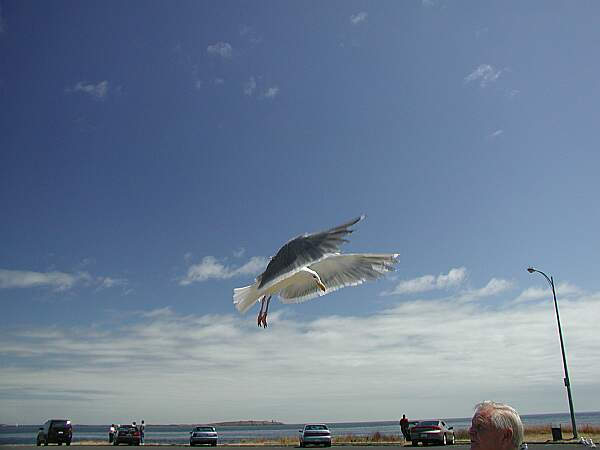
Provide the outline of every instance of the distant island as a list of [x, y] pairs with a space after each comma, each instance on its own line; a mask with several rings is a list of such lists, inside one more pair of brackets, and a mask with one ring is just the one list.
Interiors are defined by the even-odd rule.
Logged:
[[273, 420], [240, 420], [236, 421], [210, 422], [199, 422], [195, 424], [185, 424], [181, 423], [175, 424], [148, 424], [146, 425], [169, 427], [185, 427], [187, 426], [192, 427], [200, 425], [206, 425], [218, 427], [221, 426], [253, 426], [276, 425], [285, 425], [285, 423]]
[[241, 421], [236, 421], [216, 422], [209, 424], [215, 426], [237, 426], [246, 425], [252, 426], [275, 425], [283, 425], [285, 423], [272, 420], [239, 420]]

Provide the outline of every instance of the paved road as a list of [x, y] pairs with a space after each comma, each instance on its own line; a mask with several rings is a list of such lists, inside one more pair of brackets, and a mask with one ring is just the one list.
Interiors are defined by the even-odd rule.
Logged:
[[[566, 450], [587, 449], [587, 447], [574, 444], [553, 444], [528, 444], [528, 450]], [[332, 450], [339, 448], [345, 450], [381, 450], [404, 449], [408, 450], [414, 448], [410, 446], [406, 447], [389, 445], [383, 446], [349, 446], [351, 445], [337, 446], [333, 445]], [[240, 446], [226, 445], [228, 446], [217, 446], [233, 450], [286, 450], [299, 449], [299, 447], [283, 446], [258, 446], [254, 447], [250, 446]], [[61, 450], [69, 449], [74, 447], [77, 450], [107, 450], [108, 444], [106, 445], [73, 445], [69, 447], [61, 446]], [[171, 449], [190, 449], [189, 445], [147, 445], [143, 447]], [[24, 450], [40, 450], [40, 448], [35, 446], [13, 446], [7, 445], [5, 446], [0, 446], [1, 450], [7, 449]], [[448, 449], [457, 450], [468, 450], [471, 446], [463, 444], [447, 447]], [[55, 444], [47, 447], [48, 450], [58, 448]], [[441, 449], [441, 446], [427, 447], [432, 448]], [[119, 448], [132, 448], [127, 446]], [[419, 446], [419, 450], [425, 447]], [[195, 447], [199, 449], [205, 447]], [[137, 450], [141, 447], [135, 447]]]

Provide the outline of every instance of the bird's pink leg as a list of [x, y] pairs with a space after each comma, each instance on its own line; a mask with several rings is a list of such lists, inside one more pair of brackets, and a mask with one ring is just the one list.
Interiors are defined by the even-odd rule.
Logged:
[[[264, 313], [262, 317], [262, 323], [264, 328], [268, 327], [267, 326], [267, 318], [268, 310], [270, 302], [271, 296], [269, 296], [266, 300], [266, 307]], [[263, 299], [264, 301], [264, 298]]]
[[259, 327], [262, 326], [262, 322], [263, 310], [265, 302], [266, 296], [263, 296], [262, 300], [261, 298], [261, 308], [258, 315], [257, 320], [257, 324]]

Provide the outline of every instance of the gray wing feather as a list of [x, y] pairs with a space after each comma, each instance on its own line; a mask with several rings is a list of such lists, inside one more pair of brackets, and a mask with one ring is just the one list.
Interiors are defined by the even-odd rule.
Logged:
[[322, 292], [313, 281], [309, 278], [302, 282], [296, 283], [283, 289], [279, 294], [282, 303], [299, 303], [315, 297], [324, 295], [344, 287], [356, 285], [382, 277], [387, 273], [394, 270], [394, 265], [398, 263], [398, 254], [332, 254], [308, 267], [316, 271], [327, 288], [326, 292]]
[[265, 270], [257, 279], [259, 289], [279, 281], [296, 272], [302, 268], [323, 258], [325, 255], [338, 252], [340, 247], [343, 243], [348, 242], [344, 237], [354, 231], [348, 228], [353, 226], [366, 216], [361, 216], [341, 225], [325, 231], [299, 236], [291, 240], [284, 245], [270, 261]]

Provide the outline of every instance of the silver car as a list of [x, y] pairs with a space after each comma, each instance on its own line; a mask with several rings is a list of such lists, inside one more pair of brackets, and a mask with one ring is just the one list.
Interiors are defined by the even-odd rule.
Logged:
[[198, 444], [209, 444], [212, 446], [217, 446], [218, 436], [215, 427], [211, 426], [196, 426], [190, 433], [190, 446], [194, 446]]
[[299, 430], [300, 433], [299, 440], [300, 447], [305, 447], [308, 445], [322, 445], [326, 447], [331, 447], [331, 433], [326, 424], [306, 424], [302, 430]]
[[421, 421], [409, 431], [413, 447], [415, 446], [420, 442], [426, 445], [430, 443], [434, 443], [443, 445], [455, 443], [455, 437], [453, 427], [448, 427], [444, 421], [437, 419], [439, 420], [429, 420]]

